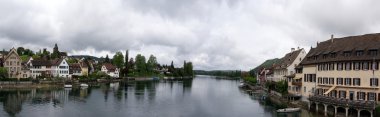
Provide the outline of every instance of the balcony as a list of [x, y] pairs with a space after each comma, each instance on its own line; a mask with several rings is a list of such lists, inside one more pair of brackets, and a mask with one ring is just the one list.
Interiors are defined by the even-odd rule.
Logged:
[[340, 98], [328, 97], [320, 95], [310, 96], [309, 99], [310, 101], [317, 102], [325, 104], [335, 105], [336, 106], [347, 107], [361, 109], [368, 109], [370, 110], [375, 109], [376, 105], [376, 102], [374, 101], [356, 100], [351, 100]]
[[294, 82], [293, 80], [292, 85], [298, 86], [302, 86], [302, 82]]

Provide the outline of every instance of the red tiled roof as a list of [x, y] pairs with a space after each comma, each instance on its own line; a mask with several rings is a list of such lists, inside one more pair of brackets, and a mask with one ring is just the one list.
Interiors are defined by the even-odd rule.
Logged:
[[102, 65], [105, 66], [108, 71], [113, 72], [116, 70], [116, 67], [113, 65], [109, 63], [106, 63]]

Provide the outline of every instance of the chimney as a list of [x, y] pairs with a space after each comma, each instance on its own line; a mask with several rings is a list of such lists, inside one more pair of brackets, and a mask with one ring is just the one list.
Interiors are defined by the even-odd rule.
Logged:
[[331, 38], [331, 42], [333, 42], [334, 36], [332, 33]]
[[291, 52], [295, 51], [295, 48], [291, 48]]

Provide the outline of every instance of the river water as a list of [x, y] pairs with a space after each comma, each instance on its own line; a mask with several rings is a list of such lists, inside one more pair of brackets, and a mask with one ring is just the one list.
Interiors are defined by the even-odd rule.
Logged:
[[0, 89], [0, 117], [69, 117], [160, 117], [278, 117], [303, 117], [314, 116], [310, 113], [303, 110], [302, 112], [289, 114], [276, 114], [274, 106], [265, 102], [258, 101], [254, 97], [247, 94], [238, 88], [240, 81], [236, 80], [217, 79], [209, 76], [196, 76], [195, 79], [182, 81], [158, 81], [134, 82], [126, 83], [122, 82], [116, 83], [101, 84], [87, 88], [78, 88], [68, 89], [60, 88], [11, 90], [13, 89]]

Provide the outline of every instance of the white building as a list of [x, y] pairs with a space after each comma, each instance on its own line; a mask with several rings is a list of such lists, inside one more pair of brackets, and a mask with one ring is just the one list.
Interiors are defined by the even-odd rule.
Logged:
[[106, 73], [107, 74], [112, 77], [117, 78], [119, 77], [119, 68], [117, 68], [111, 64], [110, 63], [106, 63], [102, 65], [101, 71]]
[[31, 71], [31, 76], [34, 78], [40, 76], [44, 78], [53, 77], [58, 77], [69, 78], [69, 66], [65, 59], [56, 59], [54, 60], [31, 60], [31, 62], [28, 62], [28, 65]]
[[295, 67], [303, 60], [306, 55], [307, 54], [303, 48], [295, 50], [295, 48], [291, 48], [291, 52], [286, 54], [283, 58], [281, 58], [280, 62], [277, 63], [274, 69], [274, 75], [272, 79], [272, 81], [278, 82], [276, 81], [286, 80], [287, 77], [294, 77], [295, 73]]

